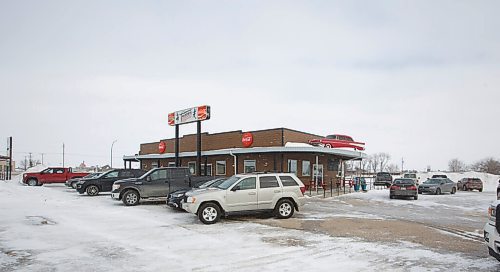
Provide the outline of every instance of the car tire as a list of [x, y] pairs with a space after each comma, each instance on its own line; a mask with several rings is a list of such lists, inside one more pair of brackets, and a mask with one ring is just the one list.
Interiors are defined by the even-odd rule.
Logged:
[[482, 189], [478, 189], [479, 192], [482, 192], [484, 190]]
[[330, 144], [325, 144], [325, 148], [332, 148], [332, 145]]
[[122, 202], [127, 206], [135, 206], [139, 204], [140, 197], [138, 193], [137, 192], [133, 190], [128, 190], [130, 191], [125, 192], [122, 198]]
[[456, 193], [456, 189], [454, 186], [451, 191], [451, 194], [455, 194]]
[[85, 190], [87, 194], [87, 195], [91, 196], [95, 196], [99, 194], [99, 190], [98, 186], [94, 185], [90, 185], [88, 186], [87, 186]]
[[293, 216], [294, 212], [294, 205], [291, 201], [287, 199], [283, 199], [278, 202], [275, 208], [275, 210], [274, 212], [277, 218], [282, 219], [287, 219]]
[[465, 184], [462, 188], [463, 191], [467, 191], [467, 188]]
[[71, 188], [76, 189], [77, 187], [76, 182], [72, 182], [74, 183], [71, 183]]
[[30, 186], [38, 186], [38, 182], [37, 180], [32, 178], [33, 179], [29, 179], [27, 182], [27, 185]]
[[394, 196], [392, 195], [390, 195], [390, 199], [394, 199]]
[[414, 200], [418, 200], [418, 194], [414, 196]]
[[434, 194], [439, 195], [441, 194], [441, 190], [442, 189], [438, 188], [436, 189], [436, 193]]
[[213, 224], [219, 221], [221, 217], [221, 210], [217, 204], [213, 203], [204, 203], [199, 209], [198, 213], [198, 217], [200, 221], [204, 224]]

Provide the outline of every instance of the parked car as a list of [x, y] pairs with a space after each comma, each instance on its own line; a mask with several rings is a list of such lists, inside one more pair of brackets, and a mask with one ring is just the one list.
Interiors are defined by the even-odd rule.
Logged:
[[305, 193], [305, 186], [294, 174], [286, 173], [260, 174], [254, 173], [252, 174], [234, 175], [216, 187], [203, 189], [193, 190], [186, 193], [186, 197], [182, 203], [182, 208], [191, 213], [196, 214], [201, 222], [205, 224], [213, 224], [220, 220], [222, 215], [227, 215], [238, 212], [259, 211], [273, 212], [276, 217], [281, 218], [290, 218], [305, 202], [304, 191]]
[[418, 198], [418, 191], [417, 186], [414, 180], [412, 179], [401, 178], [399, 179], [395, 179], [393, 183], [390, 187], [390, 199], [393, 199], [397, 197], [411, 197], [415, 200], [419, 199]]
[[467, 191], [477, 190], [480, 192], [484, 191], [483, 190], [483, 182], [478, 178], [463, 178], [459, 180], [457, 184], [457, 188], [460, 190]]
[[163, 167], [161, 168], [156, 168], [149, 171], [140, 177], [136, 178], [132, 178], [116, 181], [113, 186], [111, 197], [116, 200], [120, 200], [127, 206], [134, 206], [139, 204], [141, 200], [146, 201], [166, 201], [167, 197], [169, 193], [183, 189], [192, 188], [192, 184], [197, 184], [214, 178], [210, 176], [192, 177], [189, 168], [185, 167]]
[[169, 194], [167, 198], [167, 205], [174, 208], [181, 209], [182, 211], [181, 204], [182, 200], [184, 199], [185, 193], [193, 189], [201, 189], [215, 187], [219, 185], [227, 179], [225, 178], [218, 178], [211, 180], [207, 181], [195, 186], [192, 187], [194, 188], [187, 188], [178, 190]]
[[426, 193], [430, 193], [438, 195], [444, 193], [448, 193], [455, 194], [457, 190], [456, 185], [454, 182], [447, 178], [430, 178], [421, 184], [418, 188], [418, 192], [419, 194]]
[[110, 192], [115, 181], [128, 178], [133, 178], [142, 176], [146, 171], [139, 169], [117, 169], [113, 170], [110, 170], [97, 177], [86, 179], [82, 179], [76, 183], [76, 189], [78, 193], [82, 194], [86, 193], [90, 196], [95, 196], [102, 192]]
[[421, 178], [417, 177], [417, 174], [415, 173], [404, 173], [403, 178], [408, 179], [412, 179], [418, 187], [419, 183], [419, 179]]
[[354, 141], [352, 137], [345, 135], [341, 135], [336, 134], [332, 135], [329, 135], [324, 138], [314, 139], [309, 140], [309, 144], [316, 146], [321, 146], [327, 148], [353, 148], [356, 150], [364, 151], [362, 150], [366, 149], [364, 147], [365, 143], [357, 142]]
[[80, 178], [89, 174], [83, 172], [79, 173], [72, 172], [72, 168], [51, 167], [43, 170], [43, 171], [36, 173], [27, 173], [23, 174], [23, 178], [22, 182], [30, 186], [40, 186], [44, 184], [53, 183], [64, 183], [68, 180], [74, 178]]
[[491, 204], [488, 210], [488, 221], [485, 225], [483, 229], [483, 233], [484, 239], [488, 247], [489, 255], [495, 258], [500, 262], [500, 247], [499, 249], [500, 241], [500, 216], [496, 216], [500, 214], [500, 201], [497, 200]]
[[391, 174], [387, 172], [380, 172], [376, 174], [376, 175], [374, 183], [374, 186], [384, 186], [388, 187], [392, 184], [393, 178]]
[[83, 179], [87, 179], [94, 178], [102, 174], [102, 172], [97, 172], [95, 173], [91, 173], [86, 176], [85, 176], [81, 178], [73, 178], [66, 181], [65, 184], [66, 186], [71, 188], [76, 189], [76, 183]]

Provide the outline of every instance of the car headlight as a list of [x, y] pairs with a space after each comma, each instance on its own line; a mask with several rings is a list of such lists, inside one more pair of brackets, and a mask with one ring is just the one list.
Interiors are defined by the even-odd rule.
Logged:
[[188, 203], [195, 203], [196, 199], [195, 197], [188, 197], [186, 201]]
[[174, 197], [179, 198], [179, 197], [183, 197], [184, 195], [184, 193], [177, 193], [179, 194], [174, 194]]
[[114, 184], [112, 188], [112, 190], [116, 190], [120, 188], [120, 185], [116, 185]]

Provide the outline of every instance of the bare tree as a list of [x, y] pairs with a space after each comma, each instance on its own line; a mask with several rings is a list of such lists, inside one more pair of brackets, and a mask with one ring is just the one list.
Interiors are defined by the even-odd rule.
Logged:
[[374, 155], [369, 156], [369, 166], [373, 172], [373, 173], [377, 173], [378, 172], [379, 160], [378, 156], [375, 155], [377, 154], [372, 154]]
[[396, 164], [389, 164], [386, 168], [388, 172], [393, 173], [398, 173], [399, 171], [399, 166]]
[[492, 174], [496, 174], [496, 175], [500, 174], [500, 161], [490, 157], [482, 160], [472, 165], [471, 168], [476, 171], [489, 173]]
[[466, 164], [462, 161], [457, 158], [453, 158], [455, 159], [450, 160], [448, 164], [448, 167], [449, 171], [454, 172], [458, 172], [465, 171], [466, 169]]
[[385, 168], [391, 157], [388, 153], [378, 153], [380, 165], [380, 171], [384, 171]]

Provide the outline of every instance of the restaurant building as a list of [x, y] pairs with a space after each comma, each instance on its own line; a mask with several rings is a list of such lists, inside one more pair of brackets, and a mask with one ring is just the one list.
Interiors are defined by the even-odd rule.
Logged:
[[[309, 145], [309, 140], [323, 138], [323, 136], [313, 134], [285, 128], [277, 128], [263, 130], [244, 132], [240, 130], [212, 134], [208, 133], [201, 133], [201, 175], [220, 177], [228, 177], [235, 174], [257, 172], [288, 172], [295, 173], [306, 185], [313, 181], [328, 183], [332, 181], [336, 182], [341, 175], [343, 162], [350, 160], [359, 160], [365, 157], [364, 153], [350, 149], [327, 148]], [[141, 169], [148, 170], [157, 167], [175, 166], [175, 138], [141, 144], [139, 154], [124, 157], [125, 168], [130, 168], [133, 162], [138, 162]], [[197, 173], [197, 134], [189, 134], [179, 138], [179, 166], [190, 167], [192, 174]]]

